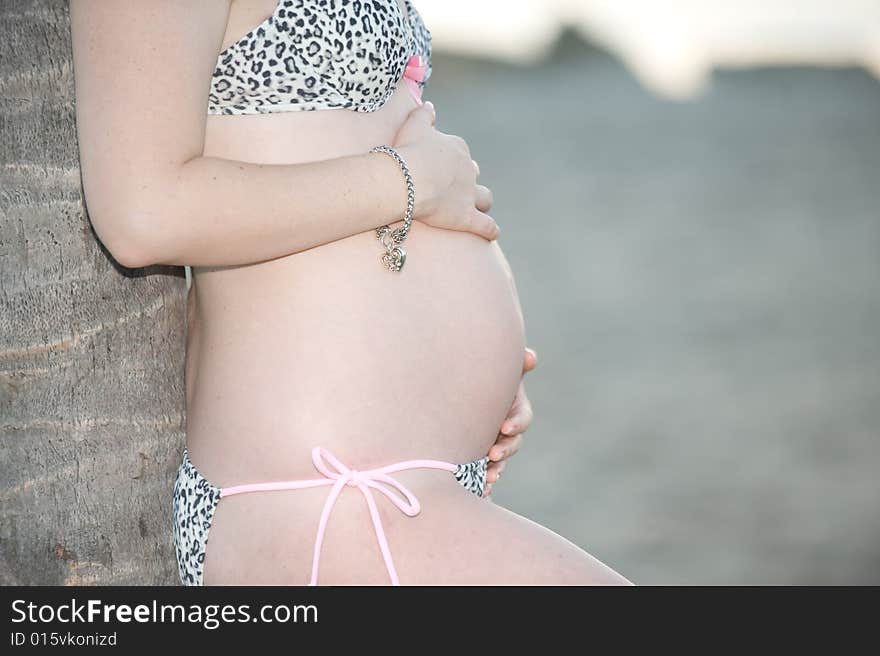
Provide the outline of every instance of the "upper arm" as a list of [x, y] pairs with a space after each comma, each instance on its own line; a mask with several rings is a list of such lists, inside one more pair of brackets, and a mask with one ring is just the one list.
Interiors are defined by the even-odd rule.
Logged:
[[70, 11], [76, 94], [76, 116], [82, 177], [86, 201], [95, 230], [108, 249], [122, 264], [138, 261], [136, 235], [148, 233], [167, 184], [172, 181], [179, 166], [203, 152], [210, 81], [222, 43], [231, 0], [70, 0]]

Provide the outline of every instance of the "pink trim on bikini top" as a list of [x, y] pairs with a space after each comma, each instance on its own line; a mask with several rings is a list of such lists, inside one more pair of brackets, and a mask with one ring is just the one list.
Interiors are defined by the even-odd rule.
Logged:
[[407, 62], [403, 75], [404, 81], [418, 104], [422, 104], [421, 96], [422, 90], [418, 83], [424, 81], [426, 66], [421, 55], [412, 55]]
[[315, 542], [311, 577], [309, 585], [317, 585], [320, 553], [328, 520], [335, 502], [344, 486], [357, 487], [363, 495], [368, 506], [377, 538], [392, 584], [396, 586], [400, 584], [380, 518], [372, 490], [380, 492], [408, 517], [416, 516], [421, 508], [418, 499], [407, 487], [387, 474], [399, 471], [422, 468], [440, 469], [455, 472], [458, 468], [457, 464], [436, 460], [408, 460], [373, 469], [360, 471], [349, 468], [323, 447], [315, 447], [312, 451], [312, 459], [316, 468], [325, 478], [250, 484], [227, 487], [220, 490], [220, 497], [253, 492], [300, 489], [332, 485], [321, 514]]

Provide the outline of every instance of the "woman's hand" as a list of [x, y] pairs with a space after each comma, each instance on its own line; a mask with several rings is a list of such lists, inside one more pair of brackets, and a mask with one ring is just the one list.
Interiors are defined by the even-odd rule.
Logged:
[[[496, 442], [490, 449], [488, 453], [490, 461], [487, 473], [487, 485], [483, 496], [489, 496], [493, 485], [499, 479], [504, 468], [506, 459], [515, 454], [520, 448], [523, 433], [528, 429], [533, 417], [532, 407], [525, 392], [522, 379], [509, 414], [503, 423]], [[523, 375], [535, 368], [537, 361], [537, 356], [534, 350], [526, 347], [523, 368]]]
[[392, 144], [406, 160], [413, 177], [415, 196], [414, 220], [439, 228], [472, 232], [490, 241], [498, 237], [499, 229], [494, 219], [486, 213], [492, 205], [492, 193], [487, 187], [477, 184], [478, 166], [471, 156], [467, 143], [459, 136], [446, 134], [435, 129], [436, 114], [432, 103], [428, 101], [413, 110], [399, 130]]

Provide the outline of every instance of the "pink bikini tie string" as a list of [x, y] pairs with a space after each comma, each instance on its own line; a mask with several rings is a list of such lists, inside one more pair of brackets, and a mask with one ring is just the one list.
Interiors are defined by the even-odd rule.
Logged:
[[412, 55], [409, 59], [407, 63], [403, 74], [404, 80], [413, 96], [418, 104], [422, 104], [421, 96], [422, 90], [418, 83], [423, 82], [426, 71], [426, 65], [420, 55]]
[[221, 489], [220, 497], [250, 492], [299, 489], [328, 485], [332, 486], [321, 513], [315, 542], [310, 586], [317, 585], [321, 549], [329, 517], [342, 488], [346, 486], [355, 487], [360, 490], [368, 506], [377, 539], [392, 585], [399, 586], [399, 581], [379, 514], [373, 491], [381, 493], [408, 517], [416, 516], [421, 508], [418, 499], [407, 487], [389, 475], [394, 472], [422, 468], [440, 469], [455, 472], [459, 467], [452, 463], [436, 460], [414, 460], [404, 461], [378, 468], [361, 471], [351, 469], [323, 447], [315, 447], [312, 451], [312, 459], [316, 468], [325, 478], [291, 481], [282, 481], [234, 486]]

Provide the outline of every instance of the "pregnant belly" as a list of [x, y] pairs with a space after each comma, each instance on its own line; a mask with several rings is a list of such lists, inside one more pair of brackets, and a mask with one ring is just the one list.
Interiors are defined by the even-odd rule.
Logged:
[[524, 343], [522, 315], [510, 269], [498, 245], [471, 234], [432, 228], [415, 222], [406, 243], [409, 258], [399, 274], [385, 270], [378, 259], [383, 249], [371, 231], [294, 255], [250, 266], [198, 272], [198, 330], [187, 355], [196, 362], [188, 381], [187, 433], [193, 460], [222, 486], [244, 480], [313, 475], [309, 450], [322, 444], [362, 468], [410, 458], [435, 458], [463, 462], [485, 455], [508, 411], [520, 381]]

